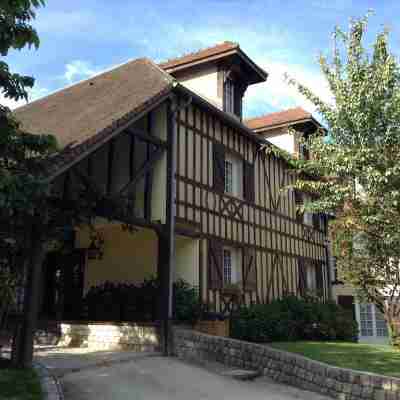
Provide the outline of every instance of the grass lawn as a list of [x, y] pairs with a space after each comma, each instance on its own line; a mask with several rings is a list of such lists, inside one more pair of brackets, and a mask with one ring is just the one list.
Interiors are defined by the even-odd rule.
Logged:
[[42, 393], [39, 380], [34, 370], [18, 370], [9, 368], [5, 368], [0, 365], [0, 399], [9, 400], [42, 400]]
[[378, 345], [362, 344], [347, 342], [276, 342], [269, 345], [275, 348], [300, 354], [306, 357], [335, 366], [370, 372], [389, 376], [400, 377], [400, 351], [396, 351], [390, 345]]

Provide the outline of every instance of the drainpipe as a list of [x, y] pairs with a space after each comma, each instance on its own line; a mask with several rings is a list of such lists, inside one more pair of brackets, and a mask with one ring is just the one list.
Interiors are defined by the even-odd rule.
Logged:
[[173, 281], [175, 266], [175, 226], [176, 206], [175, 202], [176, 196], [176, 137], [175, 120], [177, 112], [189, 106], [192, 101], [192, 97], [181, 107], [177, 107], [176, 97], [174, 95], [168, 100], [167, 107], [167, 167], [166, 182], [166, 222], [159, 236], [160, 245], [159, 248], [163, 250], [159, 253], [159, 257], [161, 256], [159, 272], [160, 273], [161, 293], [160, 309], [161, 313], [161, 335], [162, 351], [164, 356], [170, 356], [173, 350], [171, 343], [172, 335], [172, 305]]

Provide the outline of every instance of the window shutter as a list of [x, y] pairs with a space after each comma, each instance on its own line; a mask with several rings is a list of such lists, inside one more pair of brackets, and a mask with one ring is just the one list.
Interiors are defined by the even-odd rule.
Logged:
[[244, 273], [243, 286], [245, 290], [249, 290], [256, 291], [257, 289], [257, 280], [256, 259], [255, 261], [256, 254], [255, 249], [251, 248], [243, 248], [243, 254], [244, 270], [243, 268]]
[[316, 285], [317, 293], [319, 297], [323, 297], [324, 289], [323, 269], [324, 266], [325, 265], [320, 262], [315, 262], [316, 283]]
[[221, 289], [223, 285], [223, 258], [222, 254], [223, 250], [222, 242], [214, 239], [208, 241], [208, 277], [209, 289]]
[[255, 182], [254, 165], [244, 160], [243, 163], [243, 196], [246, 201], [254, 203], [255, 199]]
[[307, 284], [306, 267], [304, 258], [300, 257], [298, 259], [298, 276], [299, 282], [298, 287], [299, 293], [302, 297], [306, 294], [307, 288]]
[[214, 143], [213, 146], [213, 186], [216, 191], [223, 193], [225, 186], [225, 148], [222, 144]]

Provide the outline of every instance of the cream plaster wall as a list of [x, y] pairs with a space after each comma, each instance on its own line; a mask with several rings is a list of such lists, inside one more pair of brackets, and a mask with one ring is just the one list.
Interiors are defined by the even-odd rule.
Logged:
[[295, 143], [294, 136], [288, 133], [281, 133], [281, 134], [274, 136], [268, 137], [267, 140], [271, 143], [284, 150], [293, 154], [295, 151]]
[[216, 66], [212, 66], [179, 78], [180, 82], [185, 86], [196, 93], [200, 95], [221, 109], [223, 108], [222, 97], [218, 97], [218, 72]]
[[[99, 285], [106, 281], [116, 282], [139, 283], [145, 279], [157, 275], [158, 251], [158, 237], [153, 231], [146, 229], [141, 229], [133, 234], [123, 230], [120, 224], [109, 224], [98, 228], [104, 239], [104, 252], [102, 260], [87, 260], [85, 271], [85, 292], [93, 286]], [[174, 280], [181, 278], [193, 285], [198, 287], [199, 267], [199, 241], [189, 238], [177, 237], [175, 242], [176, 246], [175, 254], [176, 266]], [[88, 248], [90, 244], [89, 232], [86, 228], [77, 232], [76, 248]]]
[[181, 236], [176, 238], [175, 246], [176, 250], [175, 259], [176, 266], [174, 280], [183, 279], [192, 285], [198, 287], [199, 285], [199, 240], [195, 240], [190, 238], [182, 237]]
[[[156, 234], [150, 230], [142, 229], [132, 234], [123, 230], [120, 225], [115, 224], [98, 229], [101, 233], [104, 239], [104, 252], [102, 260], [87, 260], [85, 272], [85, 292], [92, 286], [96, 286], [106, 281], [118, 282], [137, 283], [141, 282], [146, 278], [157, 275], [157, 258], [158, 244]], [[86, 248], [91, 244], [87, 230], [80, 230], [77, 235], [77, 247]]]

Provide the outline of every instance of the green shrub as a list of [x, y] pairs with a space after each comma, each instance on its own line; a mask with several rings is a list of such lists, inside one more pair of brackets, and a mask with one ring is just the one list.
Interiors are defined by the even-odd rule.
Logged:
[[185, 321], [189, 322], [193, 322], [197, 319], [200, 312], [198, 292], [196, 288], [192, 286], [184, 280], [180, 279], [174, 283], [174, 296], [173, 303], [174, 319], [181, 322]]
[[357, 340], [357, 325], [350, 314], [340, 308], [337, 304], [332, 302], [322, 303], [311, 298], [299, 299], [294, 296], [288, 296], [282, 299], [275, 300], [268, 304], [259, 304], [241, 308], [233, 317], [231, 323], [231, 334], [233, 338], [256, 342], [311, 340]]
[[[105, 282], [99, 286], [91, 287], [84, 300], [84, 311], [82, 314], [83, 319], [98, 321], [114, 320], [119, 321], [153, 321], [158, 319], [159, 298], [160, 292], [158, 279], [154, 278], [149, 278], [138, 284]], [[199, 312], [199, 303], [197, 289], [192, 286], [183, 280], [177, 280], [173, 286], [173, 303], [174, 319], [178, 321], [186, 321], [191, 322], [197, 319]], [[76, 319], [81, 318], [78, 312]]]

